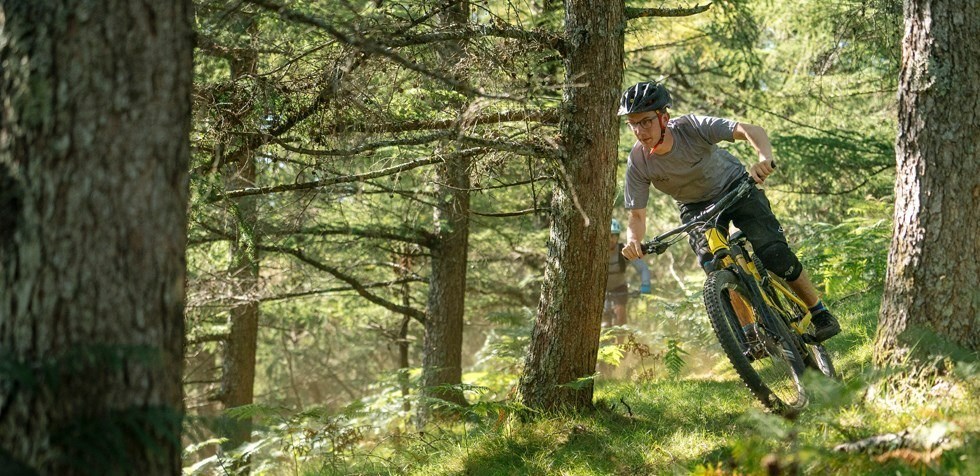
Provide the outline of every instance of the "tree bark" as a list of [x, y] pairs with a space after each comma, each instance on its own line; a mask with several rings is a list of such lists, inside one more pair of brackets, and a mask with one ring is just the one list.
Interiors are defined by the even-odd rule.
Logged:
[[897, 162], [896, 202], [893, 234], [874, 357], [878, 364], [901, 363], [915, 350], [916, 354], [948, 354], [940, 342], [951, 342], [975, 355], [980, 349], [980, 295], [976, 292], [980, 278], [980, 242], [977, 238], [980, 227], [980, 160], [980, 67], [977, 60], [980, 56], [980, 1], [911, 0], [905, 3], [905, 31], [898, 100], [899, 129], [896, 148]]
[[[461, 390], [445, 387], [461, 384], [461, 361], [469, 230], [470, 198], [469, 157], [447, 157], [445, 162], [437, 165], [438, 203], [433, 212], [436, 238], [431, 249], [431, 270], [423, 346], [422, 373], [422, 392], [424, 396], [463, 405], [467, 402]], [[444, 25], [466, 24], [469, 16], [469, 1], [462, 1], [447, 10], [441, 19]], [[440, 56], [446, 64], [455, 65], [462, 59], [462, 43], [440, 44]], [[420, 405], [419, 424], [424, 426], [428, 412], [428, 405]]]
[[458, 404], [467, 404], [461, 390], [434, 387], [461, 383], [461, 362], [467, 257], [468, 250], [469, 180], [468, 159], [450, 159], [440, 167], [439, 177], [446, 180], [447, 186], [440, 191], [443, 198], [439, 207], [434, 210], [438, 238], [431, 250], [432, 260], [423, 349], [423, 394]]
[[183, 317], [192, 67], [192, 11], [190, 2], [71, 2], [5, 0], [0, 3], [0, 199], [4, 223], [0, 235], [0, 468], [28, 467], [41, 474], [179, 474], [182, 406]]
[[[617, 161], [618, 123], [615, 113], [622, 81], [625, 15], [624, 4], [621, 0], [567, 0], [566, 5], [566, 40], [568, 47], [563, 111], [560, 128], [564, 152], [559, 171], [564, 177], [563, 184], [556, 189], [552, 203], [553, 215], [545, 276], [530, 348], [520, 382], [520, 390], [525, 406], [547, 410], [561, 408], [586, 408], [592, 405], [593, 386], [591, 380], [575, 383], [580, 379], [590, 377], [595, 372], [608, 245], [608, 228], [614, 196]], [[576, 199], [582, 208], [577, 210]]]

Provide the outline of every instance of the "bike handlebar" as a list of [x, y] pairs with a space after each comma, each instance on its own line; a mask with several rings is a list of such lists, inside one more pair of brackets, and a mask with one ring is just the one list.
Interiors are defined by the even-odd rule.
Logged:
[[702, 226], [712, 219], [716, 218], [736, 201], [746, 195], [756, 184], [750, 176], [740, 180], [736, 187], [685, 224], [661, 234], [648, 241], [641, 243], [641, 250], [645, 255], [653, 253], [659, 255], [663, 253], [678, 240], [667, 241], [668, 238], [687, 232], [694, 228]]

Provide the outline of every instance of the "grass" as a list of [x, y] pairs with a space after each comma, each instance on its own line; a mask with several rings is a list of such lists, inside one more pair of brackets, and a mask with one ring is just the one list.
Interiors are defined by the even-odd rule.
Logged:
[[[960, 366], [950, 377], [916, 382], [892, 379], [870, 366], [879, 295], [867, 292], [833, 303], [842, 320], [844, 333], [828, 343], [844, 380], [840, 382], [813, 377], [807, 385], [815, 392], [810, 406], [794, 422], [765, 412], [731, 371], [714, 372], [710, 378], [701, 377], [598, 381], [595, 396], [595, 412], [551, 414], [525, 422], [515, 416], [513, 402], [491, 403], [480, 416], [473, 413], [428, 429], [424, 434], [405, 432], [345, 456], [335, 455], [306, 466], [305, 474], [526, 475], [763, 474], [778, 468], [784, 474], [850, 474], [873, 475], [936, 474], [980, 475], [980, 444], [977, 439], [980, 392], [976, 367]], [[917, 449], [872, 455], [834, 452], [836, 444], [906, 429], [921, 432], [937, 441], [936, 450]]]

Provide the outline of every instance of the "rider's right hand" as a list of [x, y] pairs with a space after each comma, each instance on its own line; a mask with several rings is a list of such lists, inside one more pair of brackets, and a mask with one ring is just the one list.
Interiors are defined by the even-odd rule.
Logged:
[[623, 248], [622, 255], [629, 260], [640, 259], [644, 254], [641, 247], [641, 242], [633, 240], [625, 244]]

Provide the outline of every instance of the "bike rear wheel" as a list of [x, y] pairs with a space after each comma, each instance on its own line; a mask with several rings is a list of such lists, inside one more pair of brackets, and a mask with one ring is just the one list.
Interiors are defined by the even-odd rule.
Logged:
[[[805, 366], [796, 344], [788, 328], [780, 317], [758, 322], [759, 329], [765, 355], [760, 358], [753, 358], [747, 355], [746, 338], [732, 304], [732, 299], [740, 299], [747, 303], [751, 303], [750, 293], [731, 270], [719, 270], [710, 274], [704, 286], [704, 302], [713, 327], [721, 345], [737, 373], [753, 394], [767, 407], [778, 413], [787, 413], [800, 409], [806, 405], [807, 397], [802, 381], [802, 376]], [[757, 316], [761, 316], [760, 310], [753, 306]]]

